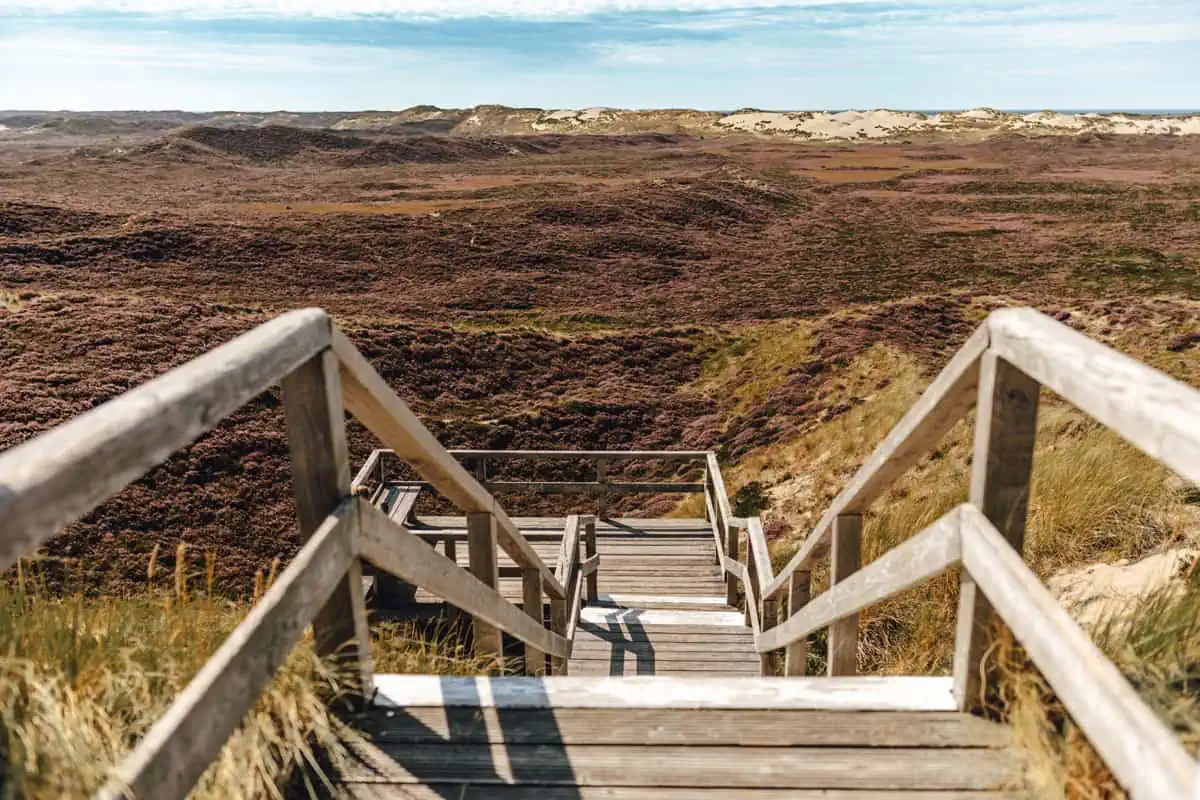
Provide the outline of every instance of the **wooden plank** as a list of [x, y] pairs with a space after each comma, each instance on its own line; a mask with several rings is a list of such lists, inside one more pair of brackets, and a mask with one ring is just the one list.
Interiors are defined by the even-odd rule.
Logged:
[[729, 626], [745, 628], [742, 613], [735, 611], [701, 611], [609, 608], [592, 606], [587, 606], [581, 612], [581, 620], [596, 625], [619, 623], [624, 624], [635, 624], [645, 626], [660, 624], [668, 625], [715, 626]]
[[390, 518], [403, 525], [408, 525], [416, 522], [413, 512], [421, 491], [419, 487], [409, 487], [401, 490], [400, 494], [393, 502], [387, 513]]
[[1200, 392], [1134, 359], [1105, 346], [1030, 308], [996, 310], [988, 319], [993, 351], [1041, 384], [1048, 387], [1193, 483], [1200, 484]]
[[[1022, 552], [1036, 436], [1040, 387], [1037, 382], [991, 352], [982, 359], [973, 454], [969, 501], [1001, 530], [1017, 553]], [[980, 675], [980, 664], [989, 645], [994, 618], [986, 600], [970, 575], [960, 575], [954, 663], [955, 691], [962, 710], [981, 709], [984, 704]]]
[[340, 363], [345, 407], [373, 434], [463, 512], [491, 512], [496, 518], [498, 539], [501, 545], [519, 565], [539, 568], [546, 591], [553, 596], [565, 597], [565, 590], [492, 497], [441, 445], [408, 407], [341, 332], [333, 329], [332, 344]]
[[961, 553], [960, 518], [965, 505], [955, 508], [908, 541], [896, 547], [811, 601], [800, 611], [773, 629], [765, 632], [758, 638], [756, 646], [760, 653], [786, 646], [833, 622], [886, 599], [930, 578], [960, 561]]
[[[861, 568], [862, 518], [861, 514], [841, 514], [834, 520], [830, 569], [830, 581], [831, 587], [843, 582]], [[854, 675], [857, 670], [858, 631], [859, 615], [855, 612], [830, 624], [828, 634], [828, 658], [827, 669], [829, 676]]]
[[[793, 616], [806, 606], [811, 599], [811, 572], [797, 571], [792, 573], [789, 583], [789, 616]], [[785, 654], [784, 675], [789, 677], [796, 676], [804, 676], [806, 669], [808, 650], [808, 642], [807, 637], [801, 637], [786, 647]]]
[[599, 461], [639, 460], [680, 461], [692, 461], [703, 460], [709, 455], [709, 451], [632, 450], [482, 450], [456, 449], [449, 452], [458, 457], [470, 458], [485, 456], [490, 460], [505, 460], [528, 459], [534, 460], [573, 459]]
[[118, 768], [113, 778], [96, 796], [107, 799], [127, 797], [184, 798], [243, 720], [313, 618], [342, 583], [349, 567], [356, 562], [353, 540], [360, 500], [345, 501], [321, 524], [267, 592], [204, 665]]
[[679, 663], [659, 664], [651, 660], [643, 661], [627, 660], [615, 666], [608, 660], [599, 660], [571, 661], [572, 674], [580, 676], [608, 677], [649, 676], [707, 678], [721, 677], [740, 678], [754, 678], [760, 675], [758, 659], [749, 663], [687, 664]]
[[[694, 636], [705, 637], [715, 637], [722, 636], [742, 638], [752, 641], [753, 637], [750, 629], [741, 625], [733, 626], [698, 624], [656, 624], [653, 629], [656, 637], [661, 637], [670, 634], [689, 638]], [[583, 620], [582, 628], [602, 636], [623, 635], [627, 638], [637, 638], [646, 636], [646, 628], [635, 621], [629, 622], [607, 622], [599, 624]]]
[[581, 564], [580, 569], [587, 578], [587, 592], [586, 596], [589, 602], [595, 601], [599, 595], [597, 570], [599, 566], [599, 560], [596, 521], [596, 517], [587, 517], [584, 521], [584, 531], [583, 536], [586, 558]]
[[806, 789], [776, 789], [708, 787], [590, 787], [522, 785], [427, 784], [423, 785], [407, 784], [349, 782], [340, 786], [337, 800], [468, 800], [1029, 800], [1025, 791], [977, 791], [973, 790], [925, 791]]
[[[541, 589], [540, 573], [534, 568], [522, 568], [526, 571], [523, 580], [523, 604], [525, 612], [540, 625], [545, 626], [544, 611]], [[526, 674], [537, 676], [543, 676], [546, 672], [546, 654], [531, 644], [525, 644], [525, 658]]]
[[719, 595], [706, 596], [639, 595], [623, 594], [603, 594], [597, 596], [595, 604], [605, 606], [644, 607], [648, 604], [666, 607], [724, 606], [724, 597]]
[[704, 484], [693, 482], [572, 482], [546, 481], [492, 481], [483, 484], [484, 488], [495, 493], [507, 493], [520, 492], [534, 494], [636, 494], [640, 493], [663, 494], [692, 494], [704, 492]]
[[[747, 671], [751, 674], [758, 674], [760, 662], [758, 654], [752, 651], [746, 654], [735, 651], [706, 653], [646, 650], [616, 647], [605, 651], [590, 649], [572, 653], [571, 663], [574, 674], [583, 674], [575, 671], [575, 667], [584, 662], [590, 662], [607, 666], [615, 666], [623, 663], [627, 666], [647, 666], [653, 675], [656, 668], [669, 667], [699, 671], [722, 672]], [[621, 674], [618, 669], [611, 674]]]
[[418, 707], [396, 711], [374, 711], [354, 716], [353, 728], [369, 735], [373, 741], [390, 744], [434, 744], [452, 740], [460, 744], [567, 744], [686, 745], [701, 746], [725, 744], [782, 748], [810, 746], [871, 747], [996, 748], [1011, 746], [1012, 736], [1009, 728], [968, 714], [949, 712], [892, 712], [888, 713], [847, 711], [698, 709], [573, 709], [562, 714], [542, 709], [482, 709], [464, 725], [464, 716], [443, 708]]
[[353, 479], [351, 485], [351, 490], [353, 494], [358, 494], [372, 478], [373, 473], [377, 473], [380, 467], [382, 455], [380, 450], [375, 449], [368, 457]]
[[577, 571], [572, 583], [572, 589], [570, 593], [567, 606], [568, 616], [566, 632], [565, 636], [569, 641], [573, 641], [579, 621], [580, 606], [583, 598], [583, 585], [584, 577], [582, 573]]
[[385, 745], [379, 749], [390, 758], [377, 760], [372, 766], [391, 781], [418, 784], [428, 782], [506, 784], [521, 776], [538, 785], [588, 786], [741, 787], [876, 789], [1003, 789], [1019, 781], [1020, 773], [1015, 760], [1005, 751], [974, 748], [796, 748], [783, 759], [778, 749], [728, 746], [694, 747], [663, 745], [634, 748], [610, 745], [559, 746], [434, 744], [430, 745]]
[[791, 573], [809, 566], [812, 560], [826, 551], [834, 521], [839, 514], [865, 511], [873, 500], [923, 457], [975, 403], [975, 392], [979, 375], [979, 359], [988, 347], [990, 330], [986, 324], [977, 329], [837, 496], [789, 563], [763, 591], [764, 598], [774, 598], [786, 588]]
[[[489, 512], [472, 512], [467, 515], [469, 571], [479, 582], [495, 591], [499, 585], [499, 574], [497, 560], [497, 543], [495, 519]], [[488, 661], [495, 661], [500, 658], [502, 650], [502, 637], [499, 630], [482, 619], [472, 618], [473, 647], [476, 657]]]
[[721, 680], [660, 678], [603, 679], [550, 676], [546, 678], [377, 674], [375, 705], [386, 708], [445, 706], [484, 708], [685, 708], [784, 709], [878, 711], [955, 711], [950, 677], [859, 676], [840, 678], [752, 678], [733, 683]]
[[436, 552], [432, 547], [364, 502], [361, 514], [360, 548], [362, 556], [377, 566], [433, 593], [466, 612], [551, 655], [565, 658], [570, 653], [567, 641], [536, 623], [499, 593]]
[[715, 563], [720, 564], [724, 554], [723, 550], [724, 544], [722, 540], [723, 535], [722, 526], [717, 515], [716, 509], [713, 503], [712, 492], [706, 485], [705, 498], [706, 509], [714, 542], [715, 559]]
[[772, 569], [770, 552], [764, 535], [760, 518], [756, 516], [748, 518], [747, 533], [749, 556], [754, 562], [760, 587], [771, 582], [774, 577]]
[[711, 655], [717, 658], [727, 658], [731, 656], [743, 656], [752, 661], [757, 660], [758, 654], [754, 649], [752, 640], [713, 637], [704, 641], [674, 642], [664, 642], [652, 634], [644, 640], [632, 641], [617, 639], [607, 640], [594, 635], [576, 635], [571, 657], [595, 657], [600, 653], [608, 654], [616, 650], [637, 654], [672, 656], [687, 654], [700, 654]]
[[0, 455], [0, 569], [6, 569], [65, 526], [83, 516], [210, 429], [231, 413], [329, 345], [331, 323], [324, 311], [309, 309], [287, 313], [153, 380]]
[[1194, 779], [1196, 766], [1171, 730], [1148, 708], [1118, 669], [1112, 664], [1027, 567], [1010, 543], [978, 509], [963, 505], [961, 515], [963, 528], [962, 551], [964, 565], [1000, 616], [1007, 623], [1071, 715], [1119, 781], [1137, 798], [1187, 799]]
[[[349, 456], [346, 439], [337, 360], [331, 349], [326, 349], [282, 379], [281, 385], [291, 463], [292, 479], [299, 531], [302, 540], [308, 540], [350, 493]], [[361, 564], [356, 558], [349, 567], [339, 585], [312, 620], [317, 654], [324, 658], [336, 658], [354, 677], [349, 686], [361, 699], [371, 695], [370, 631], [367, 623]]]

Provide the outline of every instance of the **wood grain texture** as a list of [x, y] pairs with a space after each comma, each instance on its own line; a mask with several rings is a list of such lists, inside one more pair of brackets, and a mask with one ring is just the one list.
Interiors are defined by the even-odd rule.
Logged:
[[430, 546], [362, 500], [360, 543], [362, 557], [379, 567], [426, 589], [466, 612], [553, 656], [567, 658], [569, 646], [565, 638], [545, 629], [496, 591], [440, 554]]
[[522, 459], [541, 460], [576, 460], [599, 461], [643, 460], [678, 461], [704, 461], [711, 451], [634, 450], [489, 450], [455, 449], [449, 452], [458, 457], [469, 458], [485, 457], [489, 460], [518, 460]]
[[465, 512], [490, 512], [496, 517], [498, 537], [501, 545], [519, 565], [540, 568], [546, 592], [557, 597], [565, 597], [565, 590], [492, 497], [436, 439], [343, 334], [333, 329], [332, 344], [340, 363], [345, 406], [363, 425], [459, 509]]
[[[458, 743], [682, 745], [732, 744], [782, 748], [805, 746], [876, 747], [997, 748], [1010, 746], [1012, 738], [1009, 728], [968, 714], [952, 712], [877, 712], [782, 710], [680, 709], [575, 709], [568, 712], [548, 712], [542, 709], [471, 709], [464, 712], [424, 707], [389, 713], [375, 710], [351, 718], [355, 729], [370, 736], [376, 742], [395, 744], [434, 744], [452, 740]], [[789, 757], [781, 748], [779, 757]]]
[[[861, 566], [862, 532], [862, 516], [858, 514], [840, 514], [834, 521], [831, 544], [830, 575], [831, 588], [843, 582], [859, 570]], [[853, 675], [857, 670], [858, 635], [859, 615], [854, 612], [832, 623], [828, 631], [828, 656], [827, 671], [830, 676]]]
[[988, 319], [993, 352], [1116, 432], [1193, 483], [1200, 484], [1200, 391], [1117, 351], [1107, 347], [1034, 310], [1025, 308], [997, 310]]
[[614, 745], [464, 745], [452, 744], [385, 745], [377, 749], [386, 757], [373, 759], [369, 767], [349, 776], [351, 780], [377, 776], [396, 783], [459, 783], [508, 784], [519, 781], [544, 786], [610, 786], [816, 788], [909, 790], [1004, 789], [1019, 781], [1018, 767], [1010, 754], [992, 749], [872, 748], [795, 748], [783, 759], [776, 748], [724, 746], [690, 747], [669, 745], [629, 747]]
[[[497, 559], [497, 542], [495, 518], [488, 512], [474, 512], [467, 515], [469, 572], [482, 584], [493, 590], [499, 587], [499, 571]], [[486, 661], [494, 661], [500, 658], [502, 647], [501, 631], [481, 618], [472, 617], [472, 635], [475, 656]]]
[[[797, 571], [792, 573], [789, 582], [788, 617], [793, 616], [806, 606], [811, 599], [811, 572]], [[805, 675], [808, 652], [808, 642], [807, 637], [801, 637], [787, 646], [785, 652], [784, 675], [791, 677]]]
[[1192, 789], [1196, 766], [1170, 729], [1148, 708], [1118, 669], [1111, 663], [1029, 569], [1009, 543], [983, 514], [971, 506], [962, 506], [961, 516], [963, 527], [962, 552], [964, 565], [999, 615], [1003, 618], [1102, 758], [1135, 799], [1187, 800]]
[[[526, 567], [523, 579], [523, 605], [525, 613], [540, 625], [545, 625], [544, 613], [545, 609], [542, 599], [540, 573], [535, 569]], [[546, 653], [527, 643], [525, 647], [525, 662], [526, 674], [536, 676], [546, 675]]]
[[527, 677], [462, 677], [377, 674], [375, 704], [383, 708], [440, 707], [493, 708], [637, 708], [650, 709], [695, 708], [831, 710], [846, 711], [955, 711], [950, 677], [911, 677], [879, 676], [784, 678], [768, 677], [750, 678], [732, 682], [723, 679], [655, 677], [606, 678], [555, 676], [539, 679]]
[[331, 325], [328, 315], [316, 308], [287, 313], [165, 374], [0, 455], [0, 569], [6, 569], [65, 526], [83, 516], [219, 423], [222, 419], [329, 346]]
[[308, 626], [314, 616], [343, 581], [350, 565], [356, 562], [353, 541], [360, 501], [353, 499], [342, 504], [317, 529], [271, 587], [136, 746], [98, 797], [107, 799], [130, 796], [168, 800], [185, 797], [256, 702], [259, 695]]
[[[313, 535], [350, 493], [349, 457], [336, 356], [328, 348], [283, 378], [281, 385], [291, 463], [292, 481], [300, 536], [303, 541]], [[361, 567], [356, 558], [334, 591], [312, 620], [317, 654], [324, 658], [336, 658], [355, 676], [350, 688], [361, 698], [369, 697], [371, 690], [370, 634], [367, 622]]]
[[[1003, 534], [1017, 553], [1022, 553], [1034, 456], [1040, 388], [1036, 381], [990, 351], [982, 357], [974, 441], [969, 499]], [[981, 674], [981, 663], [990, 642], [994, 618], [985, 596], [980, 593], [974, 580], [968, 575], [960, 577], [954, 660], [955, 693], [962, 710], [981, 709], [985, 703]]]
[[373, 783], [347, 783], [341, 786], [337, 800], [489, 800], [1029, 800], [1027, 793], [1016, 791], [975, 791], [969, 790], [923, 791], [808, 789], [709, 788], [701, 787], [674, 788], [666, 787], [563, 787], [531, 785], [451, 784], [411, 785], [410, 784]]
[[785, 589], [791, 572], [807, 567], [815, 557], [825, 552], [834, 520], [841, 513], [865, 511], [873, 500], [926, 454], [974, 404], [979, 371], [979, 359], [989, 346], [989, 328], [986, 324], [977, 329], [842, 490], [805, 540], [799, 551], [763, 592], [764, 598], [774, 598]]
[[773, 629], [762, 634], [757, 641], [757, 649], [762, 652], [784, 647], [837, 620], [879, 602], [931, 577], [958, 563], [961, 557], [960, 517], [965, 506], [959, 506], [906, 542], [894, 548], [835, 586], [813, 599], [801, 610]]

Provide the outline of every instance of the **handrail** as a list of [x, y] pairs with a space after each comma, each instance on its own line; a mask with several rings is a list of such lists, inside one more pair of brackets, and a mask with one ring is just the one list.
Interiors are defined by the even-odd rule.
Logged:
[[[969, 501], [866, 567], [855, 565], [820, 596], [790, 603], [789, 618], [773, 627], [765, 622], [754, 643], [763, 657], [779, 649], [800, 647], [808, 634], [856, 616], [860, 611], [957, 564], [962, 565], [955, 658], [955, 696], [962, 708], [972, 706], [984, 655], [983, 632], [991, 608], [1006, 622], [1117, 778], [1137, 798], [1187, 798], [1195, 767], [1184, 748], [1025, 565], [1021, 556], [1040, 385], [1048, 387], [1190, 481], [1200, 482], [1200, 392], [1029, 309], [1007, 309], [991, 313], [842, 490], [784, 569], [756, 595], [763, 604], [794, 586], [803, 587], [816, 559], [828, 552], [834, 527], [845, 521], [856, 538], [862, 512], [975, 405], [979, 405]], [[755, 603], [756, 527], [753, 518], [748, 523], [748, 567], [740, 564], [734, 551], [723, 559], [725, 573], [746, 585], [747, 603]]]
[[915, 536], [809, 602], [790, 619], [756, 637], [756, 650], [763, 655], [800, 641], [811, 632], [824, 628], [959, 565], [976, 581], [1119, 780], [1132, 791], [1134, 797], [1161, 800], [1187, 800], [1195, 766], [1170, 729], [1147, 707], [1137, 692], [1045, 588], [1005, 538], [975, 506], [962, 503]]
[[442, 598], [451, 604], [522, 641], [556, 657], [567, 658], [570, 653], [569, 642], [559, 634], [545, 629], [541, 624], [509, 602], [496, 590], [436, 551], [408, 529], [360, 498], [361, 510], [360, 548], [362, 557], [393, 574]]
[[326, 603], [356, 555], [353, 533], [360, 512], [359, 501], [347, 500], [324, 522], [259, 601], [144, 736], [97, 797], [184, 797], [245, 716], [319, 609]]
[[1099, 343], [1029, 308], [997, 310], [989, 318], [990, 350], [1116, 432], [1132, 444], [1192, 482], [1200, 485], [1200, 392], [1132, 358]]
[[493, 496], [448, 453], [360, 353], [345, 335], [334, 329], [332, 347], [339, 360], [345, 406], [356, 418], [442, 494], [464, 512], [486, 512], [495, 516], [499, 543], [518, 565], [539, 569], [545, 590], [553, 597], [565, 598], [566, 590], [498, 504]]
[[845, 486], [804, 541], [800, 549], [763, 592], [765, 598], [773, 598], [785, 589], [792, 573], [803, 570], [827, 549], [834, 521], [838, 515], [850, 512], [862, 512], [898, 478], [912, 466], [973, 407], [979, 372], [979, 359], [989, 345], [988, 327], [985, 323], [974, 333]]
[[[154, 725], [97, 796], [111, 798], [135, 795], [182, 799], [218, 753], [307, 626], [312, 623], [319, 655], [342, 653], [353, 659], [360, 697], [370, 694], [371, 668], [359, 558], [364, 556], [401, 575], [415, 578], [480, 618], [559, 659], [570, 653], [569, 640], [516, 607], [352, 493], [345, 435], [344, 406], [470, 516], [493, 519], [499, 541], [549, 594], [553, 603], [566, 604], [567, 592], [490, 494], [450, 456], [319, 308], [287, 313], [137, 388], [0, 455], [0, 566], [5, 567], [151, 470], [272, 385], [282, 384], [300, 530], [306, 542], [281, 576]], [[586, 573], [576, 560], [577, 585], [599, 565], [592, 539]], [[353, 485], [360, 486], [381, 462], [369, 460]]]
[[314, 308], [286, 313], [177, 368], [0, 455], [0, 569], [8, 569], [21, 556], [43, 543], [58, 530], [83, 516], [215, 426], [220, 421], [329, 345], [331, 324], [327, 314]]

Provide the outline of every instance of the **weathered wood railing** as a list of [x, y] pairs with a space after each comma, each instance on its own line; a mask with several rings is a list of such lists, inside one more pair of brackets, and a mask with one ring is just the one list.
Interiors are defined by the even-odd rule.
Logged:
[[[1192, 482], [1200, 484], [1200, 393], [1027, 308], [993, 312], [843, 489], [783, 571], [772, 576], [766, 545], [756, 520], [748, 520], [746, 564], [738, 561], [737, 523], [721, 503], [725, 491], [711, 483], [713, 519], [729, 533], [724, 562], [734, 598], [736, 580], [744, 584], [748, 614], [766, 670], [774, 669], [768, 655], [786, 648], [785, 674], [803, 675], [807, 635], [824, 628], [829, 630], [829, 674], [854, 673], [859, 611], [953, 567], [961, 567], [954, 669], [954, 694], [962, 709], [978, 707], [982, 697], [983, 661], [994, 614], [1010, 628], [1114, 774], [1135, 798], [1183, 800], [1191, 795], [1196, 767], [1176, 738], [1021, 560], [1040, 388], [1046, 386]], [[864, 568], [860, 564], [862, 515], [889, 486], [924, 455], [973, 405], [977, 405], [969, 501]], [[830, 554], [830, 589], [810, 599], [810, 574], [819, 557]], [[775, 624], [773, 603], [789, 594], [789, 618]]]
[[[598, 518], [607, 516], [607, 496], [630, 494], [697, 494], [705, 491], [705, 483], [681, 481], [613, 481], [607, 467], [615, 462], [640, 462], [644, 461], [694, 463], [708, 469], [712, 455], [709, 451], [633, 451], [523, 450], [449, 450], [459, 461], [473, 464], [472, 473], [483, 487], [493, 493], [564, 494], [583, 494], [596, 496]], [[535, 462], [554, 461], [573, 461], [590, 463], [595, 472], [594, 481], [576, 481], [496, 480], [489, 469], [493, 463], [511, 461]], [[389, 485], [388, 461], [396, 456], [391, 450], [381, 449], [374, 452], [359, 474], [359, 481], [365, 485], [372, 483], [379, 487]], [[426, 482], [398, 481], [406, 486], [427, 487]]]
[[[540, 558], [493, 497], [433, 437], [321, 310], [290, 312], [31, 441], [0, 454], [0, 568], [7, 568], [69, 523], [85, 515], [271, 386], [281, 385], [290, 448], [298, 522], [305, 544], [272, 586], [134, 749], [99, 796], [108, 797], [183, 798], [201, 776], [311, 622], [319, 654], [341, 658], [352, 673], [352, 690], [362, 698], [371, 694], [372, 676], [360, 557], [431, 591], [476, 617], [479, 636], [498, 652], [500, 630], [561, 665], [570, 654], [568, 613], [547, 630], [540, 616], [542, 589], [562, 609], [578, 605], [579, 581], [590, 563], [567, 558], [568, 570], [555, 573]], [[490, 555], [493, 577], [497, 542], [525, 572], [527, 593], [539, 593], [538, 613], [531, 615], [505, 600], [494, 585], [459, 567], [362, 498], [352, 495], [343, 406], [432, 486], [466, 514], [473, 544]], [[535, 656], [528, 664], [532, 672], [544, 668]]]

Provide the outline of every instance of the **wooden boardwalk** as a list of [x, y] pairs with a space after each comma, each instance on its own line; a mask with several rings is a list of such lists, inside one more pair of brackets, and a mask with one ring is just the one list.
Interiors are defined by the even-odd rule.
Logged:
[[[598, 598], [581, 611], [569, 665], [571, 675], [760, 675], [760, 657], [754, 648], [753, 633], [740, 610], [726, 603], [725, 586], [710, 522], [702, 519], [647, 519], [623, 518], [596, 522], [597, 547], [603, 569], [598, 571]], [[565, 523], [564, 518], [517, 517], [513, 521], [543, 560], [556, 569]], [[463, 517], [419, 517], [409, 529], [428, 540], [437, 541], [437, 548], [445, 555], [448, 541], [459, 542], [467, 538]], [[499, 590], [511, 603], [523, 604], [522, 580], [509, 576], [517, 565], [506, 555], [500, 554]], [[457, 543], [448, 547], [464, 570], [470, 566], [467, 547]], [[439, 598], [414, 586], [416, 604], [441, 604]]]
[[380, 675], [375, 709], [357, 717], [352, 763], [339, 774], [339, 797], [356, 800], [483, 798], [573, 800], [736, 800], [800, 800], [898, 797], [927, 800], [1020, 798], [1020, 772], [1006, 728], [955, 710], [948, 679], [896, 678], [732, 678], [676, 677], [447, 678]]
[[[786, 566], [776, 574], [759, 517], [735, 517], [714, 451], [447, 451], [324, 312], [312, 308], [287, 314], [0, 456], [0, 569], [13, 564], [275, 384], [282, 388], [302, 549], [128, 756], [96, 797], [183, 800], [254, 706], [260, 693], [311, 624], [317, 652], [349, 666], [346, 697], [357, 711], [352, 759], [333, 776], [335, 793], [345, 798], [471, 798], [783, 800], [1007, 798], [1022, 796], [1022, 776], [1005, 729], [976, 715], [991, 676], [983, 668], [993, 622], [1005, 623], [1122, 787], [1137, 800], [1194, 799], [1195, 763], [1172, 732], [1041, 583], [1021, 556], [1040, 391], [1049, 388], [1191, 482], [1200, 485], [1200, 393], [1029, 309], [1000, 309], [988, 317], [838, 494]], [[951, 677], [858, 676], [859, 613], [951, 569], [960, 579]], [[401, 599], [412, 611], [439, 599], [468, 618], [475, 654], [494, 662], [513, 653], [526, 675], [467, 677], [373, 674], [365, 589], [372, 585], [377, 602]], [[969, 499], [867, 564], [862, 563], [863, 513], [976, 406]], [[704, 520], [606, 520], [608, 494], [703, 495]], [[510, 518], [493, 492], [591, 495], [599, 517]], [[351, 480], [346, 411], [383, 442]], [[577, 461], [558, 481], [515, 481], [513, 463]], [[436, 492], [463, 516], [422, 520], [411, 513], [420, 491]], [[809, 639], [826, 630], [826, 675], [806, 675]], [[829, 587], [813, 597], [811, 575], [828, 564]], [[595, 480], [580, 481], [579, 461], [595, 467]], [[630, 475], [673, 475], [665, 482], [631, 481]]]

